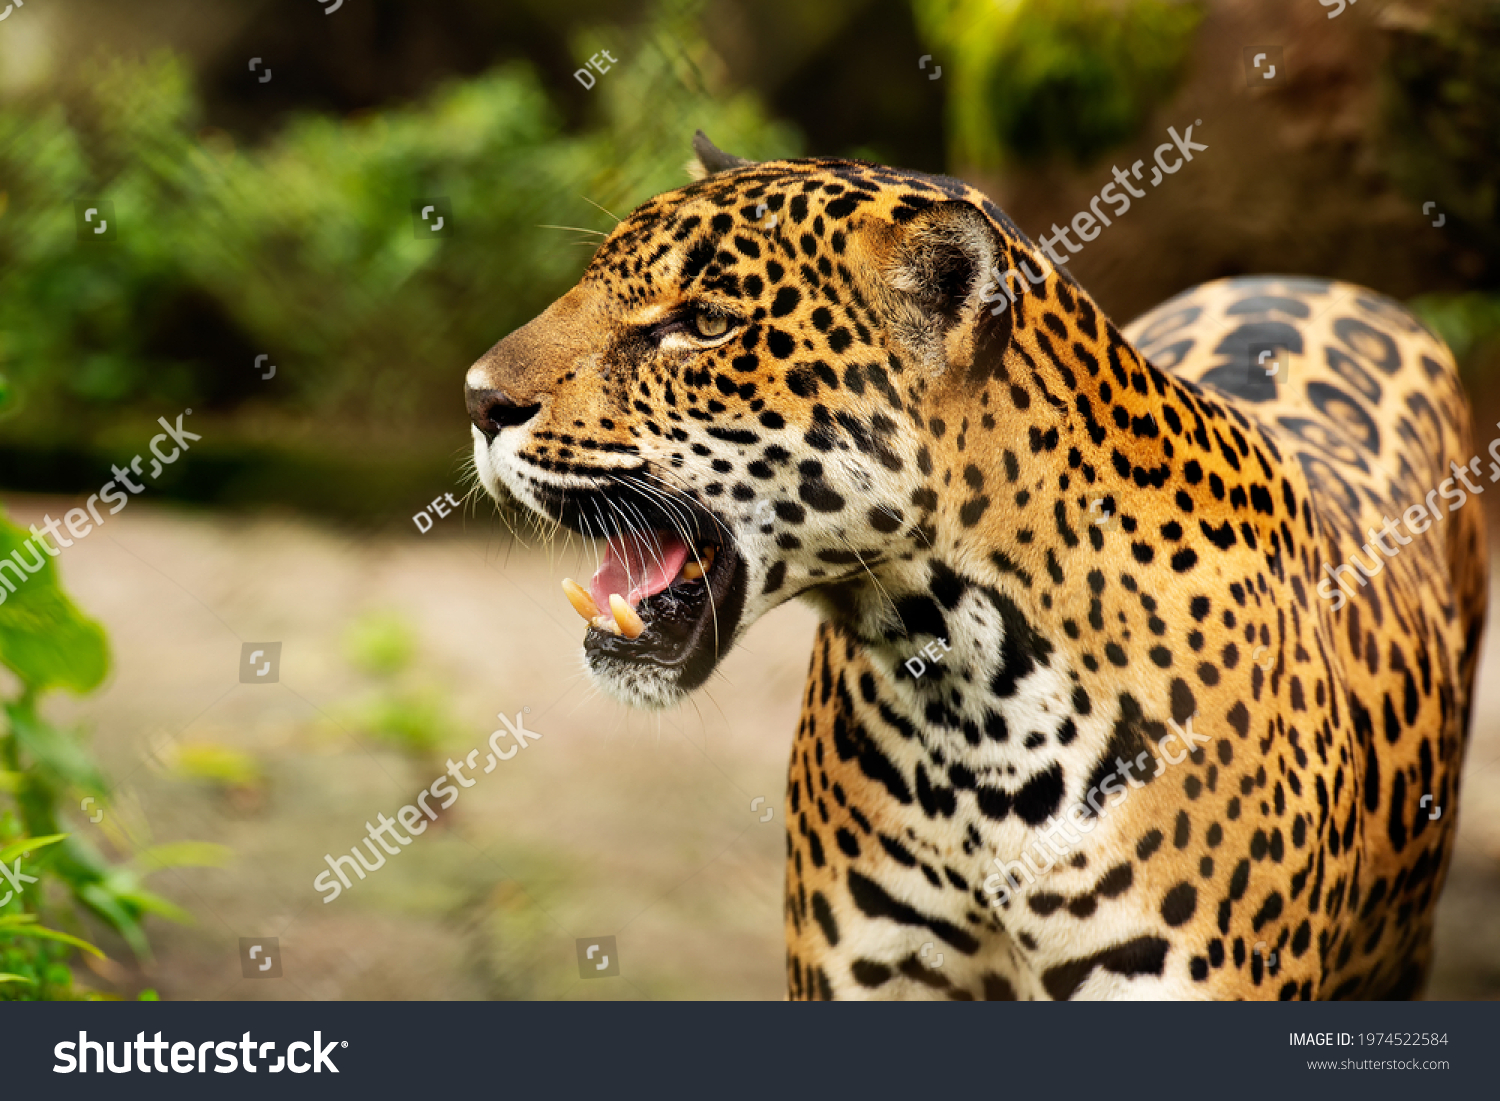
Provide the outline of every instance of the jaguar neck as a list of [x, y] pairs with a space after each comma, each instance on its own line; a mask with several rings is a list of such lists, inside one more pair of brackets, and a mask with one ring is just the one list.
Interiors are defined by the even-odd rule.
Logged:
[[[1151, 366], [1071, 280], [1055, 272], [1008, 304], [1010, 316], [985, 323], [967, 360], [951, 361], [945, 377], [925, 391], [909, 389], [907, 413], [924, 439], [917, 461], [926, 481], [910, 497], [917, 512], [911, 558], [896, 556], [870, 574], [821, 595], [835, 625], [861, 643], [880, 674], [902, 690], [912, 721], [961, 728], [971, 740], [1005, 710], [1052, 714], [1053, 731], [1064, 745], [1074, 736], [1066, 716], [1089, 698], [1081, 683], [1107, 677], [1113, 688], [1128, 691], [1125, 650], [1145, 651], [1155, 607], [1150, 585], [1191, 570], [1198, 562], [1188, 525], [1215, 540], [1245, 502], [1234, 499], [1213, 467], [1258, 463], [1268, 481], [1274, 470], [1248, 421], [1198, 389]], [[1136, 622], [1107, 622], [1099, 596], [1107, 583], [1129, 592]], [[1137, 518], [1161, 495], [1175, 495], [1179, 516], [1146, 532]], [[1245, 522], [1243, 538], [1253, 547], [1268, 534]]]

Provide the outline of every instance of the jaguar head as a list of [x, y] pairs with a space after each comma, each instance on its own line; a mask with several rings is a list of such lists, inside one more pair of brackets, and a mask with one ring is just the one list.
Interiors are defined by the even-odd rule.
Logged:
[[972, 201], [954, 197], [954, 183], [840, 159], [750, 162], [724, 155], [700, 135], [695, 143], [705, 178], [646, 202], [608, 234], [577, 284], [537, 318], [504, 338], [469, 368], [465, 381], [478, 476], [491, 495], [603, 544], [602, 562], [588, 583], [564, 582], [568, 598], [587, 622], [583, 654], [595, 682], [619, 699], [641, 706], [667, 706], [704, 683], [745, 627], [772, 607], [803, 592], [846, 604], [850, 587], [872, 584], [881, 565], [911, 558], [934, 540], [937, 496], [932, 487], [934, 404], [963, 398], [964, 381], [954, 364], [974, 365], [1006, 342], [981, 295], [1006, 246], [995, 226]]

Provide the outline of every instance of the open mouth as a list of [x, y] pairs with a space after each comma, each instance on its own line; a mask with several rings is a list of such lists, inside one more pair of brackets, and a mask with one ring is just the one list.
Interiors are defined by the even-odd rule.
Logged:
[[[589, 502], [570, 501], [561, 511], [566, 515], [586, 503], [596, 516], [611, 518], [602, 561], [586, 587], [569, 578], [562, 585], [570, 604], [589, 625], [583, 646], [591, 665], [607, 660], [650, 665], [675, 672], [678, 688], [689, 691], [705, 681], [733, 639], [744, 603], [744, 566], [734, 544], [717, 519], [693, 502], [674, 500], [670, 519], [660, 510], [637, 498], [619, 508], [600, 496]], [[598, 520], [584, 530], [599, 528]]]

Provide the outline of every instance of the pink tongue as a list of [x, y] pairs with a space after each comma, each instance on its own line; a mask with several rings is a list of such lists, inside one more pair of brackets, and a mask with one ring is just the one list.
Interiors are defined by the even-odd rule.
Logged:
[[634, 609], [638, 602], [668, 588], [676, 578], [688, 558], [690, 548], [677, 537], [663, 533], [643, 533], [608, 539], [603, 561], [591, 579], [589, 590], [595, 603], [602, 613], [609, 615], [609, 596], [619, 592]]

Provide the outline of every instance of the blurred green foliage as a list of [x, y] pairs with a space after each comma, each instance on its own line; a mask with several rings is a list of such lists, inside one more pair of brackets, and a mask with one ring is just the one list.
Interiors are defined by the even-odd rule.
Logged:
[[1500, 339], [1500, 294], [1476, 291], [1454, 294], [1437, 294], [1418, 297], [1409, 303], [1429, 326], [1441, 336], [1461, 363], [1469, 360], [1486, 345]]
[[[568, 132], [530, 68], [519, 63], [446, 86], [419, 103], [345, 119], [303, 114], [259, 148], [238, 148], [229, 133], [203, 129], [185, 64], [165, 54], [143, 63], [104, 59], [64, 106], [53, 99], [0, 106], [0, 370], [17, 392], [3, 433], [12, 440], [79, 439], [137, 447], [138, 426], [171, 409], [241, 414], [206, 436], [218, 445], [235, 433], [293, 441], [303, 448], [388, 453], [422, 431], [465, 445], [461, 373], [487, 347], [538, 312], [578, 277], [611, 218], [659, 191], [685, 184], [692, 132], [701, 126], [723, 145], [751, 157], [794, 154], [796, 136], [767, 120], [749, 96], [708, 96], [704, 73], [715, 67], [687, 26], [694, 9], [670, 5], [635, 32], [602, 30], [581, 36], [577, 57], [607, 47], [619, 62], [592, 89], [593, 119], [580, 132]], [[84, 197], [113, 202], [118, 239], [99, 243], [78, 240], [73, 202]], [[412, 201], [435, 196], [452, 203], [452, 237], [418, 239]], [[278, 370], [264, 382], [252, 362], [264, 352]]]
[[225, 788], [258, 788], [264, 784], [264, 773], [259, 763], [252, 755], [229, 746], [200, 742], [180, 745], [173, 756], [171, 770], [174, 775], [182, 779], [205, 782]]
[[66, 961], [74, 949], [103, 954], [76, 933], [61, 931], [41, 922], [43, 913], [59, 924], [78, 928], [80, 905], [112, 926], [140, 958], [150, 956], [141, 922], [147, 913], [187, 921], [184, 911], [144, 887], [143, 876], [164, 867], [205, 862], [203, 846], [165, 846], [139, 854], [135, 864], [110, 863], [92, 844], [62, 829], [61, 808], [81, 805], [80, 794], [102, 809], [108, 788], [77, 734], [55, 726], [42, 715], [37, 700], [47, 690], [61, 687], [82, 694], [100, 685], [109, 668], [108, 646], [102, 627], [82, 614], [62, 590], [51, 558], [0, 512], [0, 556], [21, 567], [0, 574], [0, 663], [14, 676], [20, 691], [0, 703], [0, 861], [37, 882], [20, 881], [19, 891], [6, 879], [0, 882], [0, 999], [55, 999], [77, 997]]
[[953, 70], [949, 101], [951, 157], [956, 164], [990, 168], [1012, 160], [1025, 163], [1063, 158], [1084, 167], [1136, 134], [1153, 108], [1172, 92], [1184, 74], [1193, 36], [1204, 12], [1197, 0], [964, 0], [912, 0], [920, 34]]
[[375, 611], [363, 615], [353, 623], [346, 634], [345, 648], [351, 662], [364, 673], [374, 676], [390, 677], [400, 672], [410, 664], [416, 649], [415, 634], [408, 621], [397, 613], [389, 611]]
[[375, 610], [358, 617], [346, 632], [344, 643], [345, 654], [354, 666], [379, 684], [379, 691], [351, 714], [350, 721], [357, 729], [421, 761], [455, 736], [458, 729], [441, 691], [421, 681], [411, 666], [418, 647], [415, 629], [406, 618], [390, 610]]
[[1492, 289], [1422, 296], [1410, 304], [1449, 343], [1464, 370], [1474, 377], [1500, 366], [1500, 174], [1500, 12], [1500, 4], [1490, 0], [1456, 0], [1421, 15], [1409, 11], [1390, 28], [1393, 37], [1385, 91], [1387, 129], [1391, 142], [1390, 168], [1404, 191], [1416, 202], [1437, 201], [1444, 214], [1448, 232], [1474, 250], [1485, 269], [1481, 280]]
[[443, 695], [432, 689], [391, 688], [383, 692], [360, 711], [357, 722], [359, 728], [391, 746], [419, 760], [434, 752], [442, 745], [452, 740], [456, 727]]
[[1407, 303], [1427, 325], [1440, 335], [1453, 352], [1462, 374], [1476, 383], [1484, 376], [1493, 376], [1500, 363], [1500, 291], [1471, 291], [1458, 293], [1437, 293], [1419, 296]]
[[1448, 220], [1489, 256], [1492, 278], [1500, 261], [1500, 81], [1500, 4], [1492, 0], [1453, 0], [1420, 18], [1410, 17], [1392, 28], [1393, 39], [1386, 79], [1387, 126], [1394, 145], [1391, 168], [1409, 195], [1422, 201], [1439, 200]]

